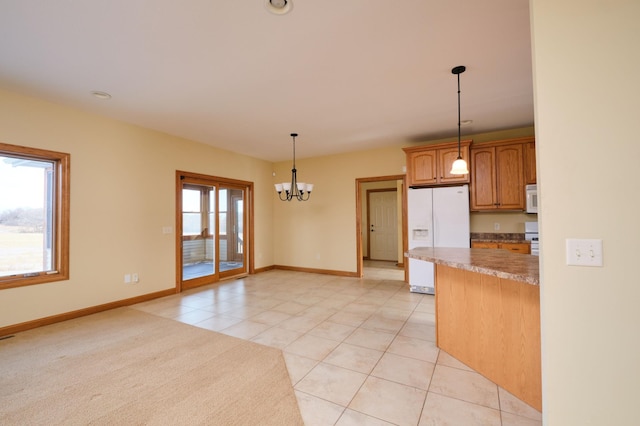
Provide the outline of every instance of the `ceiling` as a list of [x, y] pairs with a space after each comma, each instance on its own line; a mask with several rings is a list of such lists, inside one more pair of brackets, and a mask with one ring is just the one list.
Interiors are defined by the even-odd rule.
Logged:
[[[376, 0], [323, 1], [293, 0], [290, 13], [279, 15], [268, 11], [264, 0], [113, 0], [107, 1], [25, 0], [0, 2], [0, 87], [266, 160], [279, 161], [291, 159], [291, 132], [297, 132], [296, 157], [305, 158], [457, 136], [457, 81], [450, 69], [463, 64], [468, 70], [460, 75], [462, 120], [474, 121], [461, 131], [470, 134], [533, 125], [533, 92], [528, 0], [406, 0], [399, 2]], [[91, 95], [92, 91], [108, 92], [113, 98], [104, 101]]]

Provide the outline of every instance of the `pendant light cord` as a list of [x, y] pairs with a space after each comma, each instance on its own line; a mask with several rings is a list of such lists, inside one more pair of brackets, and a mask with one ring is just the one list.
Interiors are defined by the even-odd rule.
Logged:
[[293, 167], [294, 171], [296, 169], [295, 162], [295, 139], [297, 135], [298, 134], [291, 134], [293, 141]]
[[457, 76], [458, 86], [458, 159], [461, 159], [461, 118], [460, 97], [460, 75], [458, 72]]

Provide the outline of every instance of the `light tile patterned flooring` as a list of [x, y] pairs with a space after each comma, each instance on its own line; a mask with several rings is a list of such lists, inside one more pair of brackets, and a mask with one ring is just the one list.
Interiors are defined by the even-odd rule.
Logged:
[[133, 308], [192, 325], [281, 349], [284, 355], [305, 425], [541, 425], [541, 414], [435, 346], [434, 296], [409, 293], [401, 269], [373, 267], [367, 268], [363, 279], [276, 270], [200, 288], [136, 305]]

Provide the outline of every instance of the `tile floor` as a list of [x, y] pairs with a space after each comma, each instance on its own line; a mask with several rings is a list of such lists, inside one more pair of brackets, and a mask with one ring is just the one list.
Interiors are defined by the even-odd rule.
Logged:
[[200, 288], [136, 305], [133, 308], [192, 325], [281, 349], [284, 355], [305, 425], [541, 425], [541, 414], [435, 346], [434, 296], [409, 293], [401, 269], [367, 266], [363, 279], [276, 270]]

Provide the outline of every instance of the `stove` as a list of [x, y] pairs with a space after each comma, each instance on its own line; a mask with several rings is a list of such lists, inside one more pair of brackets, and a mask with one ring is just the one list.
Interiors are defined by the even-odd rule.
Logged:
[[531, 255], [539, 256], [539, 241], [538, 226], [538, 222], [536, 221], [534, 222], [525, 222], [525, 240], [530, 241], [531, 245]]

